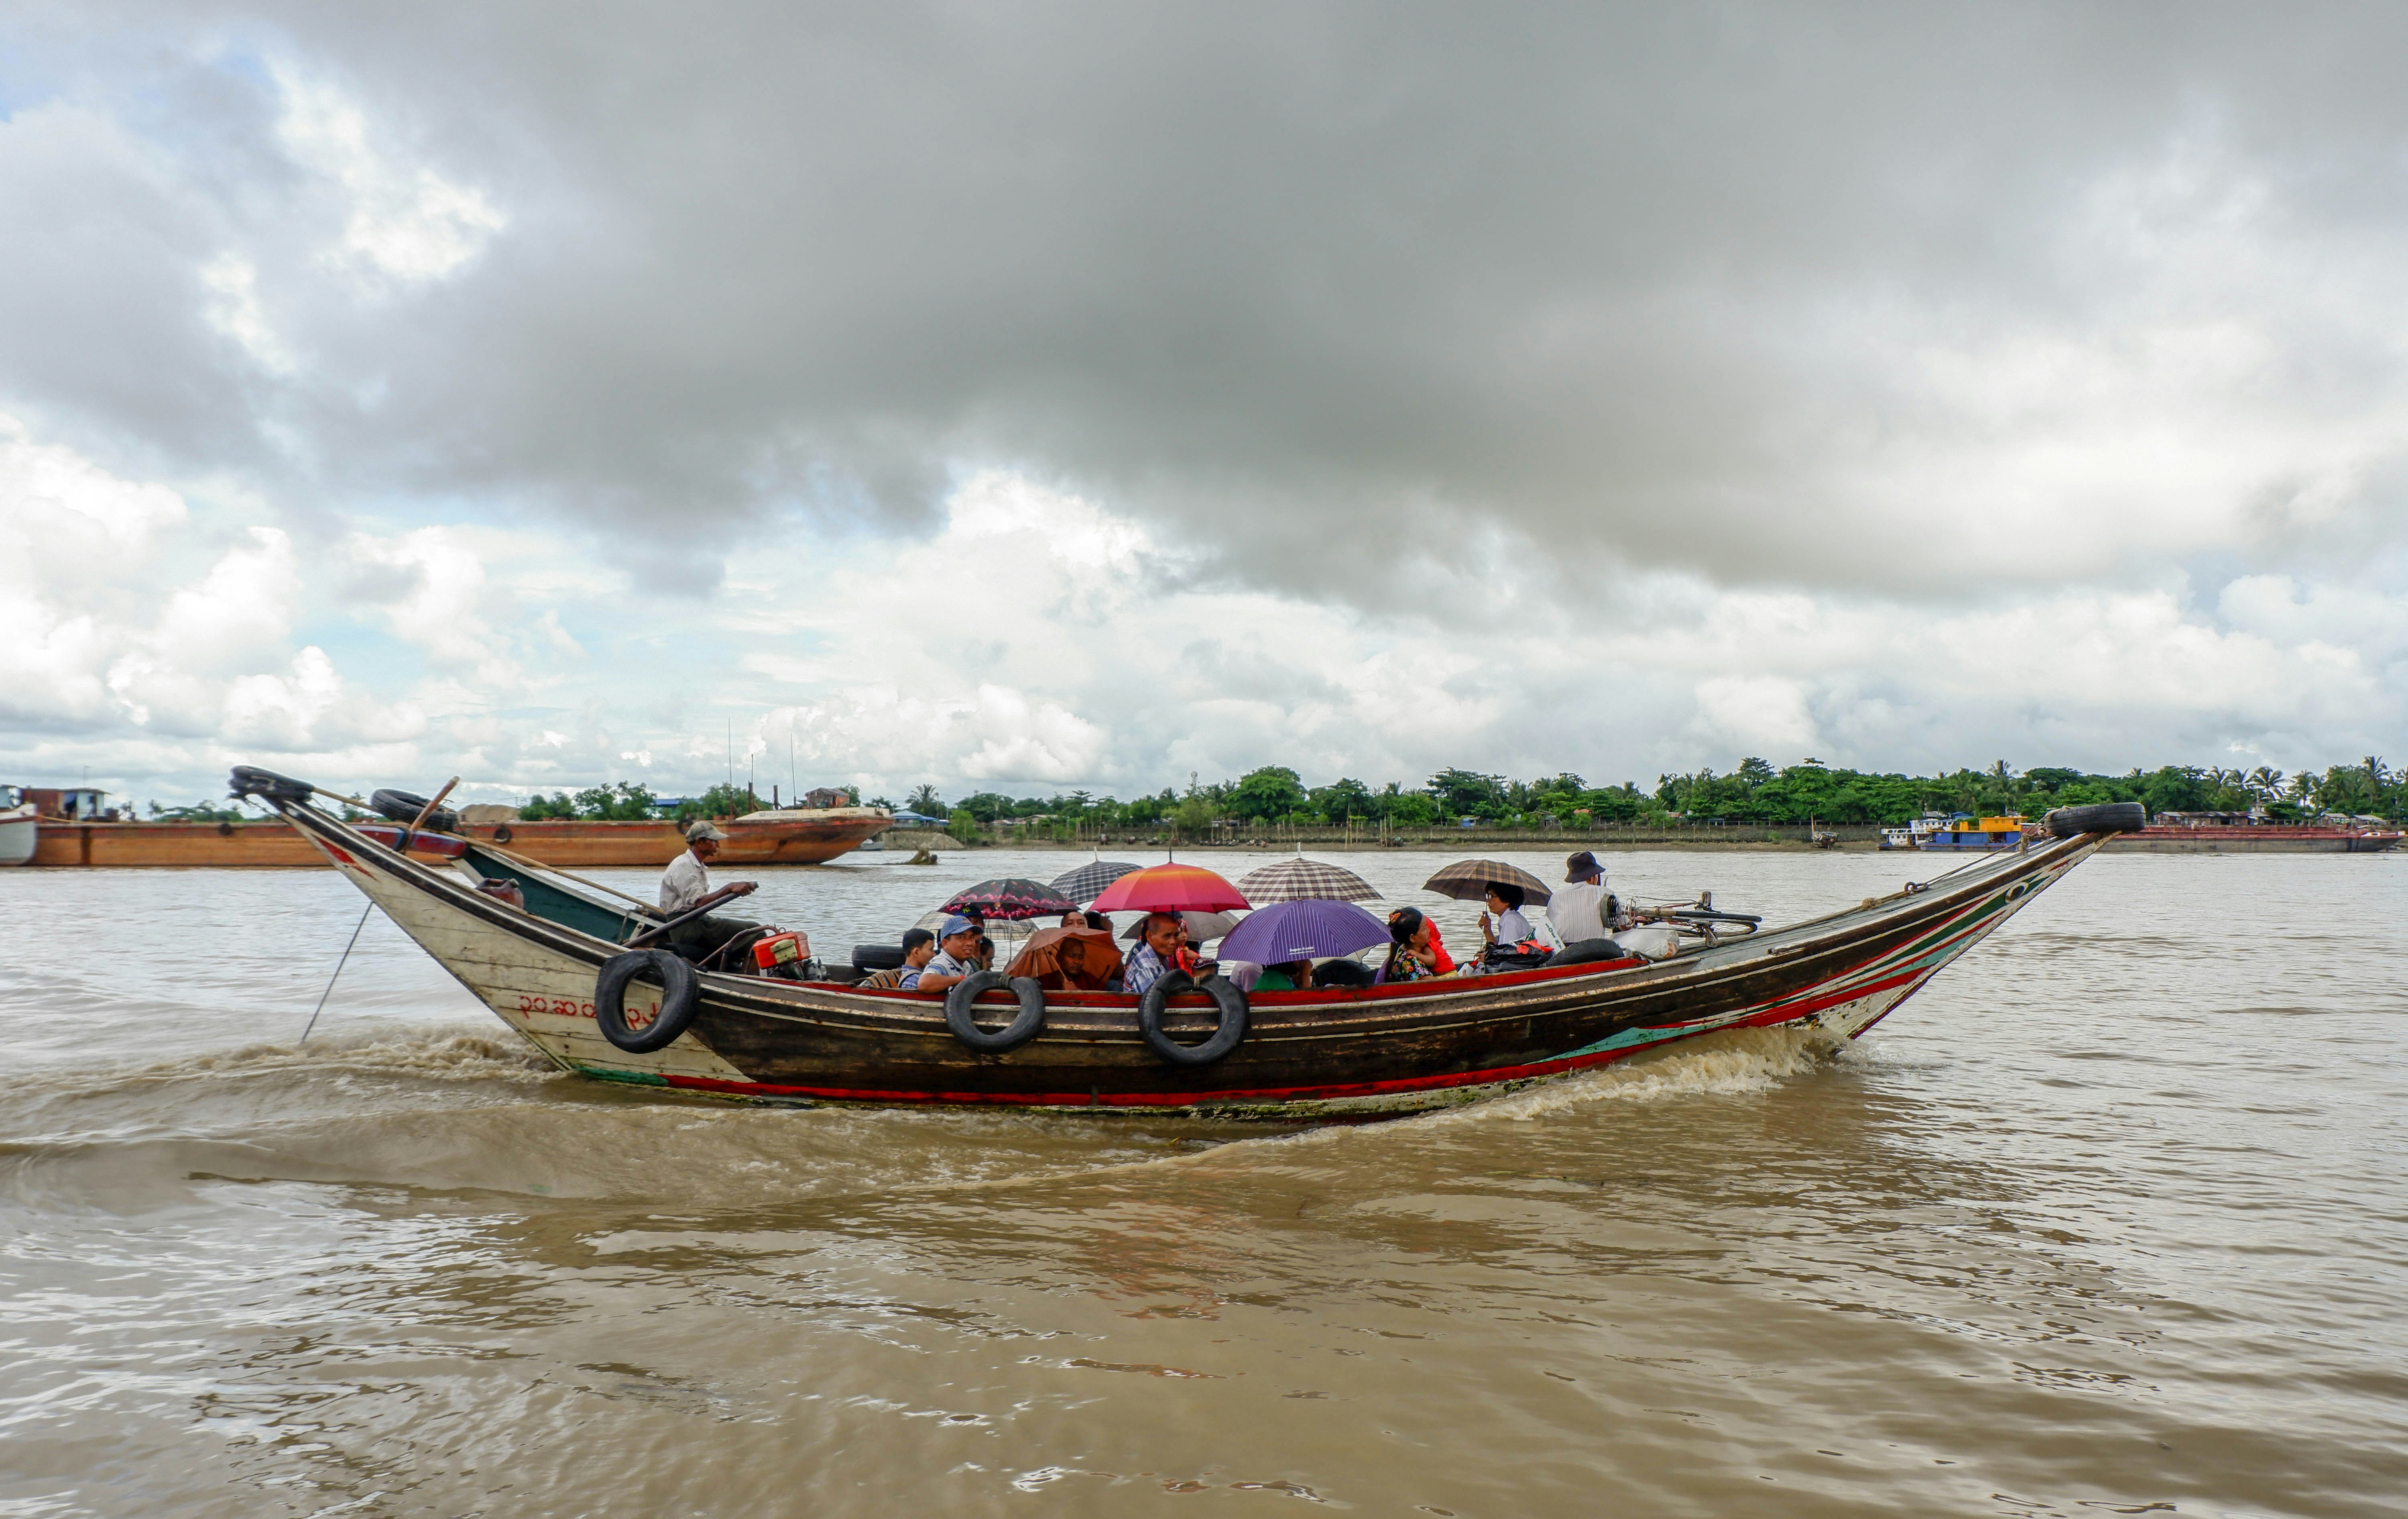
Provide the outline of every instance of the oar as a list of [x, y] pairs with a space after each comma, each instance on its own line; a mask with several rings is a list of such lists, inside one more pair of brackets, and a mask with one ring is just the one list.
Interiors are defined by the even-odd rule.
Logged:
[[455, 775], [444, 784], [403, 831], [397, 843], [397, 853], [407, 853], [411, 837], [434, 812], [452, 789], [459, 783], [461, 777]]

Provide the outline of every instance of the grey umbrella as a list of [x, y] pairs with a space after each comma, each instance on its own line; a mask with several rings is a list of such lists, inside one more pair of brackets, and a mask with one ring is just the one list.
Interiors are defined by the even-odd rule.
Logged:
[[1126, 862], [1105, 862], [1098, 859], [1081, 866], [1056, 878], [1051, 884], [1067, 897], [1079, 904], [1090, 903], [1115, 881], [1141, 867]]

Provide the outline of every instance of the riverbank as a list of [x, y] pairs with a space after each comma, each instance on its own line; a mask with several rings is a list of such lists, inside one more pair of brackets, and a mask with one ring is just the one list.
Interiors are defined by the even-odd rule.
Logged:
[[[1001, 849], [1067, 853], [1171, 849], [1207, 853], [1272, 851], [1320, 853], [1403, 850], [1473, 855], [1517, 850], [1610, 851], [1646, 849], [1797, 852], [1836, 849], [1856, 852], [1878, 851], [1883, 830], [1876, 826], [1816, 827], [1702, 826], [1689, 827], [1603, 827], [1587, 830], [1528, 831], [1479, 828], [1404, 830], [1385, 835], [1339, 829], [1283, 829], [1226, 833], [1226, 837], [1189, 838], [1171, 830], [1150, 833], [1104, 832], [1062, 838], [1036, 838], [1026, 829], [986, 831], [951, 842], [953, 849]], [[897, 829], [882, 835], [886, 848], [910, 850], [926, 833]], [[1828, 846], [1813, 842], [1812, 833], [1837, 839]]]

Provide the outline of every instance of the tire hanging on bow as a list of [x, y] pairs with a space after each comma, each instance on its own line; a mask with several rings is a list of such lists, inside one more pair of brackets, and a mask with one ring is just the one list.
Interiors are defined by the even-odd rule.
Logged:
[[[698, 1010], [701, 996], [698, 978], [694, 967], [678, 955], [666, 950], [640, 950], [621, 953], [603, 963], [595, 994], [595, 1024], [609, 1044], [629, 1053], [647, 1053], [665, 1048], [687, 1030]], [[659, 982], [663, 989], [658, 1013], [642, 1030], [632, 1029], [626, 1022], [624, 1006], [626, 990], [640, 974]]]

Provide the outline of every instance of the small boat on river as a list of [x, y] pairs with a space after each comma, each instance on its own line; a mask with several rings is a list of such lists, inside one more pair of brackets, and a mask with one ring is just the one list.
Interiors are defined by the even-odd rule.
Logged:
[[[1133, 1111], [1262, 1119], [1372, 1117], [1462, 1102], [1529, 1085], [1722, 1029], [1810, 1025], [1836, 1038], [1856, 1039], [2141, 814], [2136, 805], [2065, 810], [2049, 817], [2047, 841], [1978, 856], [1935, 880], [1806, 923], [1724, 941], [1707, 921], [1699, 945], [1663, 960], [1641, 960], [1601, 939], [1603, 957], [1583, 963], [1378, 986], [1242, 994], [1218, 975], [1135, 996], [1107, 992], [1039, 992], [1033, 980], [977, 998], [791, 979], [793, 965], [727, 974], [628, 946], [663, 926], [648, 908], [466, 839], [459, 861], [437, 867], [398, 853], [315, 804], [308, 783], [248, 768], [236, 771], [235, 791], [265, 802], [519, 1035], [563, 1069], [602, 1080], [770, 1101], [991, 1105], [1086, 1111]], [[1002, 1015], [1023, 1041], [1003, 1050], [972, 1014]]]
[[37, 810], [31, 801], [21, 798], [13, 787], [0, 786], [0, 866], [24, 865], [32, 859], [37, 844]]

